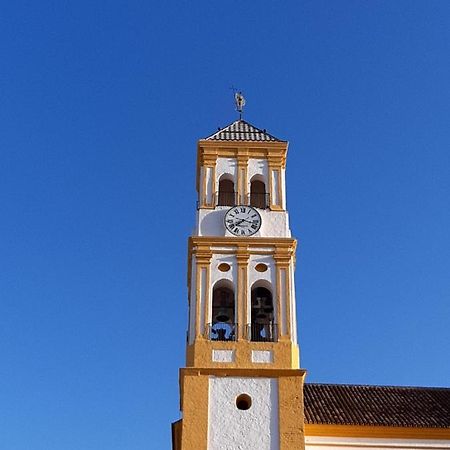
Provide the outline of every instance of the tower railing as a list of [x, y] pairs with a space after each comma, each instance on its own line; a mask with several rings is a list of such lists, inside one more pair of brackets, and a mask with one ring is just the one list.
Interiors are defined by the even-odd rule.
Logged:
[[221, 192], [219, 191], [214, 193], [214, 206], [233, 206], [239, 203], [238, 195], [237, 192]]
[[[213, 206], [230, 206], [241, 205], [252, 206], [256, 208], [263, 209], [269, 209], [270, 205], [270, 193], [250, 193], [246, 195], [240, 195], [236, 192], [220, 192], [218, 191], [213, 194], [212, 200]], [[197, 209], [200, 209], [201, 203], [197, 200]]]
[[253, 192], [247, 195], [247, 205], [262, 209], [268, 209], [270, 204], [270, 198], [269, 193], [257, 193]]
[[255, 323], [247, 324], [247, 339], [253, 342], [278, 342], [278, 324], [271, 322], [266, 323]]
[[208, 340], [215, 341], [235, 341], [238, 327], [239, 326], [235, 323], [218, 322], [214, 324], [210, 323], [206, 325], [206, 336]]

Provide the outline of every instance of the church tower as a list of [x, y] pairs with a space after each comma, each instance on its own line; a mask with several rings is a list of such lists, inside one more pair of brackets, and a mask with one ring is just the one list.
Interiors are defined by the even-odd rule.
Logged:
[[198, 142], [196, 184], [198, 195], [195, 232], [188, 240], [188, 279], [189, 313], [186, 349], [186, 367], [180, 370], [180, 407], [183, 418], [172, 425], [173, 450], [304, 450], [303, 415], [303, 384], [305, 371], [299, 368], [299, 348], [297, 342], [295, 288], [294, 279], [296, 240], [291, 236], [286, 201], [285, 171], [288, 143], [240, 119]]

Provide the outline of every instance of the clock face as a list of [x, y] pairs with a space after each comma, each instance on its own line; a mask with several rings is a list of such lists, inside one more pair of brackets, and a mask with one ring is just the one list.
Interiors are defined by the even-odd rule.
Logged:
[[225, 216], [224, 221], [226, 229], [236, 236], [250, 236], [256, 233], [260, 229], [262, 220], [260, 214], [254, 208], [247, 206], [239, 205], [233, 207], [228, 210]]

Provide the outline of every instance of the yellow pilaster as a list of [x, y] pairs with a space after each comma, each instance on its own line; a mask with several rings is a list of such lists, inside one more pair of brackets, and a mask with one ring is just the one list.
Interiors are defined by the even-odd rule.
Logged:
[[196, 337], [201, 339], [205, 337], [205, 327], [209, 316], [210, 278], [210, 265], [212, 254], [209, 246], [199, 246], [196, 250], [196, 333]]
[[247, 248], [243, 246], [237, 248], [238, 250], [236, 256], [238, 268], [238, 290], [237, 294], [238, 316], [238, 340], [247, 339], [247, 332], [246, 328], [247, 324], [248, 296], [248, 266], [249, 254]]
[[304, 425], [303, 418], [304, 414], [303, 409], [303, 387], [305, 372], [301, 370], [297, 370], [296, 376], [279, 377], [279, 412], [280, 450], [300, 450], [304, 449]]
[[237, 182], [238, 204], [247, 204], [248, 194], [248, 157], [247, 153], [244, 148], [242, 151], [237, 154], [237, 166], [238, 170], [237, 175]]
[[190, 372], [185, 369], [181, 369], [180, 376], [181, 400], [181, 408], [183, 415], [181, 437], [181, 450], [206, 450], [208, 439], [208, 406], [209, 380], [208, 376], [201, 376], [200, 373]]

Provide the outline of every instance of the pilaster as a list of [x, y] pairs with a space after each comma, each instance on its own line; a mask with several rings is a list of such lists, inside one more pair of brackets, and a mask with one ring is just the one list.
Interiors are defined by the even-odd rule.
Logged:
[[246, 246], [239, 246], [236, 255], [238, 270], [238, 291], [236, 296], [238, 308], [238, 340], [246, 339], [247, 335], [246, 326], [247, 328], [248, 302], [248, 268], [249, 254]]
[[198, 246], [196, 250], [196, 315], [197, 319], [196, 334], [196, 339], [202, 339], [205, 335], [205, 326], [207, 322], [209, 314], [210, 294], [210, 265], [212, 253], [208, 246]]

